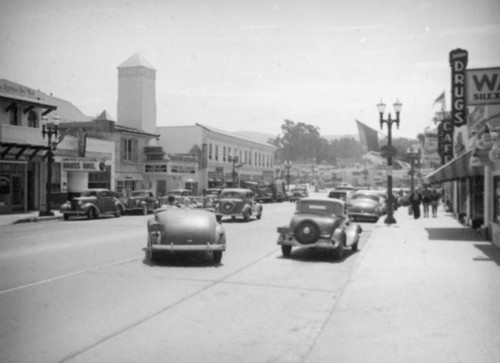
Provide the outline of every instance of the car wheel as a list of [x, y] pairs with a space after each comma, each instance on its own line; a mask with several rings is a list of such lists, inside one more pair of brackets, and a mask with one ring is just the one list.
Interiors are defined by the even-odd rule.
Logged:
[[300, 243], [305, 244], [313, 244], [319, 239], [320, 235], [320, 230], [318, 226], [312, 221], [303, 221], [295, 228], [294, 233], [295, 237]]
[[65, 219], [67, 221], [69, 219], [69, 215], [67, 214], [63, 214], [64, 221]]
[[344, 248], [342, 243], [335, 249], [334, 250], [333, 255], [336, 260], [342, 260], [344, 255]]
[[215, 264], [220, 264], [222, 259], [223, 251], [213, 251], [212, 256]]
[[120, 216], [124, 213], [123, 212], [121, 207], [117, 207], [115, 213], [115, 217], [117, 218], [122, 217]]
[[142, 212], [143, 215], [148, 215], [149, 211], [148, 207], [145, 203], [145, 205], [143, 205]]
[[259, 215], [258, 213], [256, 217], [259, 221], [262, 217], [262, 212], [263, 211], [259, 212]]
[[243, 213], [243, 218], [245, 222], [249, 222], [250, 218], [250, 213], [248, 210]]
[[282, 253], [284, 257], [289, 257], [291, 255], [292, 247], [293, 246], [287, 245], [281, 245], [281, 247]]
[[97, 214], [94, 208], [89, 208], [88, 212], [87, 213], [87, 218], [90, 219], [95, 219], [97, 218]]

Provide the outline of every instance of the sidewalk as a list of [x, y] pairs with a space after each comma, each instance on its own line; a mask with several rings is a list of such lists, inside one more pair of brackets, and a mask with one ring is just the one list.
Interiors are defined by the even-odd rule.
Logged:
[[500, 362], [500, 249], [471, 229], [461, 225], [453, 217], [440, 210], [439, 218], [421, 218], [417, 220], [407, 214], [407, 208], [401, 208], [394, 214], [398, 224], [387, 226], [381, 220], [364, 249], [358, 266], [341, 296], [306, 362], [481, 362]]
[[57, 210], [53, 210], [55, 216], [47, 216], [39, 217], [39, 211], [31, 211], [23, 213], [6, 214], [4, 215], [0, 214], [0, 227], [6, 226], [19, 223], [36, 222], [53, 220], [58, 219], [62, 219], [62, 214]]

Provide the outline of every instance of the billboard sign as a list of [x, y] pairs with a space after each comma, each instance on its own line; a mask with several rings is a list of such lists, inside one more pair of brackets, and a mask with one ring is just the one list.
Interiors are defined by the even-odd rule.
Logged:
[[466, 71], [467, 104], [471, 106], [474, 105], [479, 105], [500, 104], [500, 68], [471, 69]]

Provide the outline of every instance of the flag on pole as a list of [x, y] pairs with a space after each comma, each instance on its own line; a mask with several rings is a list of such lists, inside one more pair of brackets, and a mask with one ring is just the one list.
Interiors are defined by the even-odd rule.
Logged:
[[441, 109], [444, 110], [445, 106], [445, 91], [443, 91], [435, 100], [433, 104], [433, 106], [437, 104], [439, 104], [441, 105]]
[[374, 129], [357, 120], [356, 120], [361, 144], [365, 152], [374, 151], [379, 152], [378, 134], [377, 130]]

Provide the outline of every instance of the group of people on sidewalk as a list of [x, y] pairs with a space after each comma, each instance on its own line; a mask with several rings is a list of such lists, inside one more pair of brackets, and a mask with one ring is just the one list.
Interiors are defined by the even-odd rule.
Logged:
[[429, 189], [427, 185], [421, 190], [418, 188], [413, 191], [410, 195], [409, 202], [410, 200], [409, 210], [409, 214], [414, 216], [415, 220], [421, 217], [420, 205], [424, 206], [423, 207], [423, 211], [424, 217], [429, 217], [429, 210], [431, 209], [433, 217], [437, 217], [437, 211], [439, 203], [441, 196], [439, 192], [435, 189]]

